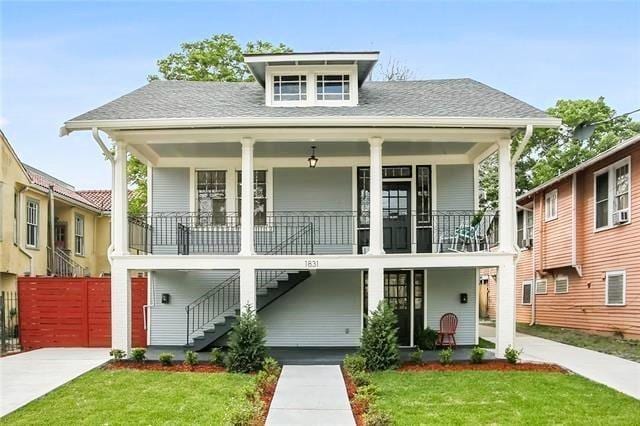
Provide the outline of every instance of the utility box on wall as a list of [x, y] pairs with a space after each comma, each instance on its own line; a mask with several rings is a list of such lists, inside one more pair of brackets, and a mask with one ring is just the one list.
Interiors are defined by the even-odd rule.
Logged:
[[460, 293], [460, 302], [461, 304], [465, 304], [468, 303], [468, 294], [466, 293]]

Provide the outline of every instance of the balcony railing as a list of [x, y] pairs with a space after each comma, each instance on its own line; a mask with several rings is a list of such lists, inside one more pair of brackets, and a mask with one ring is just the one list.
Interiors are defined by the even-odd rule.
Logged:
[[[366, 253], [369, 245], [369, 221], [367, 215], [353, 211], [285, 211], [267, 213], [254, 218], [254, 249], [258, 254], [275, 255], [338, 254]], [[420, 214], [416, 213], [384, 211], [383, 216], [384, 248], [386, 252], [446, 253], [455, 252], [477, 252], [490, 250], [498, 244], [498, 212], [489, 212], [462, 210], [449, 210]], [[205, 214], [190, 212], [168, 212], [138, 216], [130, 219], [130, 246], [134, 251], [157, 254], [237, 254], [240, 250], [240, 217], [237, 213], [217, 214]]]

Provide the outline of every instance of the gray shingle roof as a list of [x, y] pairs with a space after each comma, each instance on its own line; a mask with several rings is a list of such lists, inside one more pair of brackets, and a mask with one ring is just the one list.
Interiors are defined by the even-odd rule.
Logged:
[[198, 118], [207, 118], [336, 117], [340, 116], [363, 117], [433, 117], [546, 118], [546, 113], [500, 91], [471, 79], [448, 79], [443, 80], [376, 82], [365, 82], [360, 89], [358, 107], [282, 107], [274, 108], [265, 106], [263, 88], [257, 83], [196, 82], [192, 81], [154, 81], [130, 93], [75, 118], [70, 121], [93, 120]]

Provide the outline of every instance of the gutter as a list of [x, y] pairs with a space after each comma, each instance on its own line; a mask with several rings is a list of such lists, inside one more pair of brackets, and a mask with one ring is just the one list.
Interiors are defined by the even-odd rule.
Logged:
[[[532, 260], [531, 264], [532, 270], [531, 295], [531, 316], [529, 325], [531, 326], [535, 324], [536, 318], [536, 284], [535, 284], [537, 280], [536, 275], [536, 247], [537, 245], [534, 239], [532, 250]], [[534, 237], [535, 235], [535, 230], [536, 226], [535, 219], [536, 202], [537, 202], [535, 194], [534, 195], [532, 212], [534, 219]]]

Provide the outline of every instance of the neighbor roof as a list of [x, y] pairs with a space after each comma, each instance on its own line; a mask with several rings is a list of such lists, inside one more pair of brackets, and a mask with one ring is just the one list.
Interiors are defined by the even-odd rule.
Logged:
[[94, 205], [104, 211], [111, 211], [111, 190], [78, 190], [77, 193], [88, 200]]
[[32, 183], [47, 192], [51, 186], [54, 192], [71, 200], [92, 208], [98, 210], [102, 210], [102, 208], [83, 196], [71, 185], [33, 167], [23, 163], [24, 166], [27, 171]]
[[340, 107], [270, 107], [265, 105], [264, 89], [256, 82], [244, 83], [180, 81], [154, 81], [109, 103], [74, 118], [66, 123], [79, 125], [91, 121], [181, 119], [248, 119], [289, 118], [293, 119], [346, 117], [437, 118], [490, 118], [549, 119], [544, 112], [489, 86], [468, 78], [455, 79], [412, 81], [366, 81], [359, 91], [359, 105]]

